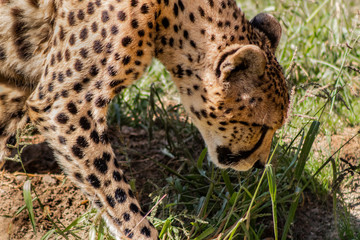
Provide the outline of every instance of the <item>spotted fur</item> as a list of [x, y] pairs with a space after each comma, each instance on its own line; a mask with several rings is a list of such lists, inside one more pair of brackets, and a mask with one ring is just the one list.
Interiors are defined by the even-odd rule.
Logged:
[[288, 93], [282, 70], [274, 56], [281, 34], [281, 28], [275, 18], [267, 14], [259, 14], [250, 23], [233, 0], [195, 0], [92, 0], [88, 1], [78, 0], [1, 0], [0, 8], [0, 161], [7, 154], [6, 143], [15, 144], [15, 131], [31, 120], [52, 147], [58, 161], [71, 180], [82, 189], [95, 206], [103, 210], [103, 216], [113, 234], [119, 239], [127, 237], [134, 239], [157, 239], [157, 232], [147, 220], [141, 222], [144, 215], [116, 159], [107, 135], [106, 115], [108, 106], [114, 96], [141, 76], [154, 57], [158, 58], [166, 67], [179, 90], [183, 104], [201, 133], [207, 145], [210, 159], [220, 167], [247, 171], [255, 162], [264, 164], [268, 157], [273, 134], [284, 122], [288, 106]]

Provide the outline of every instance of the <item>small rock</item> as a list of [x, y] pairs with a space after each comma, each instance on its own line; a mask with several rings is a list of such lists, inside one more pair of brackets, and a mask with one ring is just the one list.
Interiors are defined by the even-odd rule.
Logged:
[[18, 175], [17, 177], [16, 175], [16, 181], [18, 184], [22, 183], [26, 181], [26, 176], [22, 175]]
[[46, 184], [51, 185], [55, 185], [56, 183], [56, 179], [55, 179], [52, 177], [48, 175], [45, 175], [42, 179], [43, 183]]

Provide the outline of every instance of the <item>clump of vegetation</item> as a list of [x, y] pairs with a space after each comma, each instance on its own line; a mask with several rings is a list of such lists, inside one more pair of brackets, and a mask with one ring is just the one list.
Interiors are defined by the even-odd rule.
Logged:
[[[355, 129], [349, 139], [336, 149], [330, 147], [328, 152], [319, 152], [315, 155], [312, 149], [318, 136], [330, 136], [340, 132], [347, 127], [357, 127], [360, 122], [359, 64], [360, 60], [360, 20], [355, 1], [276, 1], [268, 0], [257, 4], [241, 3], [242, 9], [250, 17], [261, 11], [272, 13], [279, 19], [283, 27], [283, 36], [277, 55], [283, 67], [292, 91], [292, 104], [287, 124], [279, 131], [274, 141], [272, 155], [264, 171], [253, 170], [245, 173], [217, 169], [214, 165], [205, 160], [206, 148], [192, 161], [186, 161], [193, 146], [181, 145], [183, 134], [186, 130], [189, 138], [198, 138], [198, 134], [188, 120], [178, 117], [183, 115], [182, 107], [165, 104], [169, 102], [178, 102], [177, 96], [166, 72], [156, 60], [149, 70], [150, 76], [125, 91], [119, 99], [115, 101], [113, 108], [122, 110], [110, 112], [112, 121], [129, 124], [146, 129], [150, 137], [154, 121], [160, 121], [158, 128], [164, 128], [173, 136], [168, 137], [168, 152], [186, 164], [174, 169], [164, 166], [162, 170], [168, 173], [167, 184], [151, 194], [155, 201], [165, 194], [169, 194], [151, 215], [156, 226], [161, 229], [160, 238], [169, 239], [261, 239], [270, 235], [278, 239], [296, 238], [292, 231], [297, 209], [305, 201], [303, 192], [309, 192], [326, 201], [328, 196], [332, 195], [334, 208], [333, 215], [339, 239], [359, 239], [360, 232], [350, 221], [351, 216], [343, 209], [339, 215], [337, 195], [339, 180], [359, 178], [360, 164], [348, 166], [347, 171], [342, 171], [340, 165], [345, 163], [339, 156], [343, 146], [360, 135]], [[180, 151], [172, 146], [180, 146]]]

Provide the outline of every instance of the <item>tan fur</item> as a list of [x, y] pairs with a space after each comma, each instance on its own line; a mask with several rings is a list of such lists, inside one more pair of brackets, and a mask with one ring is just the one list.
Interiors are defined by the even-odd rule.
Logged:
[[[281, 27], [274, 18], [266, 14], [254, 19], [254, 27], [249, 23], [233, 1], [208, 1], [172, 0], [159, 3], [154, 0], [109, 1], [34, 0], [20, 1], [0, 1], [0, 95], [4, 96], [0, 103], [0, 160], [7, 151], [5, 145], [14, 141], [13, 136], [18, 128], [22, 128], [30, 118], [52, 147], [59, 163], [72, 181], [77, 184], [94, 204], [105, 212], [103, 216], [113, 234], [119, 239], [130, 237], [134, 239], [157, 239], [157, 233], [147, 220], [143, 221], [139, 204], [133, 195], [113, 152], [106, 135], [107, 126], [106, 119], [107, 108], [112, 98], [124, 88], [139, 78], [155, 56], [166, 66], [179, 90], [183, 104], [201, 133], [207, 145], [210, 159], [220, 167], [246, 171], [256, 162], [265, 163], [269, 154], [273, 133], [284, 123], [288, 105], [287, 87], [281, 69], [273, 55], [281, 34]], [[272, 32], [266, 32], [265, 24], [271, 26]], [[18, 96], [17, 102], [10, 100]]]

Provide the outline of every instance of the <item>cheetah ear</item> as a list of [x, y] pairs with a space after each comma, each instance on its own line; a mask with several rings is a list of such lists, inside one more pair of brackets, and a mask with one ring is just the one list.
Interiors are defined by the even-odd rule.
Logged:
[[220, 58], [217, 70], [218, 77], [222, 76], [224, 80], [232, 73], [238, 72], [240, 71], [244, 71], [249, 74], [257, 76], [261, 76], [264, 74], [266, 65], [267, 59], [264, 53], [258, 46], [254, 45], [248, 45], [242, 46], [238, 45], [230, 50], [225, 49], [225, 52]]
[[280, 24], [275, 17], [270, 14], [265, 13], [261, 13], [257, 15], [250, 21], [250, 22], [252, 26], [265, 34], [269, 40], [271, 44], [272, 53], [273, 52], [275, 52], [280, 40], [282, 32], [282, 29]]

